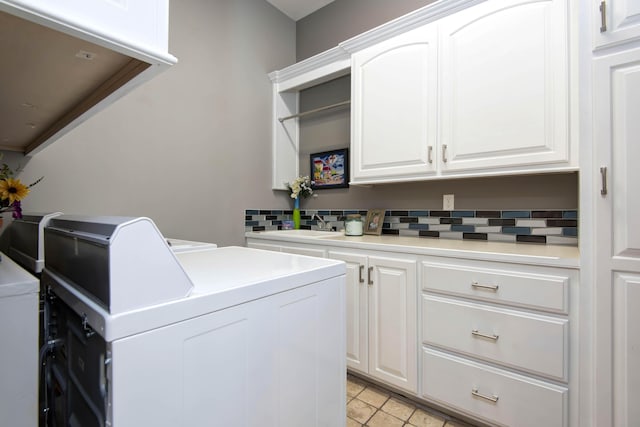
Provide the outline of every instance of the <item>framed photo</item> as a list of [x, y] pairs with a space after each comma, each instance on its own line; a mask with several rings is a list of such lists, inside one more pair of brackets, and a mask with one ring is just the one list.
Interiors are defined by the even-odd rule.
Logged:
[[349, 165], [348, 148], [310, 154], [310, 164], [311, 178], [314, 183], [312, 187], [314, 189], [347, 188], [349, 185]]
[[380, 235], [382, 231], [384, 220], [385, 214], [385, 210], [381, 209], [372, 209], [367, 212], [364, 228], [364, 234], [375, 235]]

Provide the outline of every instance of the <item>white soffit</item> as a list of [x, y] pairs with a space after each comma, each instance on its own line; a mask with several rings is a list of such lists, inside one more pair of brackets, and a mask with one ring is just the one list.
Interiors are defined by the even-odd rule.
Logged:
[[296, 21], [333, 2], [335, 0], [266, 0], [271, 4], [280, 10], [293, 20]]

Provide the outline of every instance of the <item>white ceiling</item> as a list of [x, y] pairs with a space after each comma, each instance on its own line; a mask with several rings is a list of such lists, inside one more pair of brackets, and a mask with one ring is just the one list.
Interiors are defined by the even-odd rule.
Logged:
[[292, 19], [296, 21], [312, 13], [328, 4], [333, 2], [335, 0], [266, 0], [280, 10]]

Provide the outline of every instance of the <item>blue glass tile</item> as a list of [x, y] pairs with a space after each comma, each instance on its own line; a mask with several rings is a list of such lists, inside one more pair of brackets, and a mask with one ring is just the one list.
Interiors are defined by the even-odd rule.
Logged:
[[361, 212], [357, 210], [345, 210], [344, 213], [344, 215], [357, 214], [358, 214]]
[[475, 215], [475, 211], [469, 211], [456, 210], [452, 211], [452, 216], [455, 217], [474, 217]]
[[246, 210], [246, 215], [259, 215], [259, 210]]
[[577, 237], [578, 235], [577, 228], [575, 227], [567, 227], [563, 228], [563, 236], [572, 236]]
[[471, 225], [452, 225], [451, 227], [451, 231], [466, 232], [471, 233], [475, 231], [475, 226]]
[[413, 211], [409, 211], [409, 216], [424, 217], [430, 216], [429, 215], [429, 211], [427, 210], [417, 210]]
[[409, 229], [416, 230], [428, 230], [429, 226], [428, 224], [422, 224], [413, 223], [409, 224]]
[[245, 226], [257, 226], [259, 225], [259, 221], [245, 221]]
[[331, 210], [319, 210], [318, 213], [320, 215], [330, 215]]
[[530, 218], [532, 212], [528, 211], [502, 211], [502, 218]]
[[283, 210], [273, 210], [271, 211], [272, 215], [279, 215], [283, 214]]
[[506, 234], [528, 235], [532, 234], [531, 233], [531, 228], [529, 227], [502, 227], [502, 232]]
[[282, 225], [282, 221], [280, 220], [276, 220], [278, 221], [272, 221], [272, 225]]
[[572, 210], [568, 211], [564, 211], [562, 217], [565, 219], [577, 219], [578, 217], [578, 212], [575, 210]]

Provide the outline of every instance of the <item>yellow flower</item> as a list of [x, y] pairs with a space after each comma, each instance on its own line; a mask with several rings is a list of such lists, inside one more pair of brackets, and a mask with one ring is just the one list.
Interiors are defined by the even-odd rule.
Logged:
[[26, 197], [30, 192], [29, 188], [25, 185], [21, 183], [19, 179], [7, 178], [7, 179], [0, 181], [0, 200], [9, 200], [9, 204], [12, 204], [16, 201], [20, 201]]

